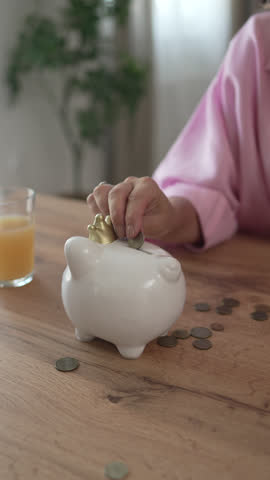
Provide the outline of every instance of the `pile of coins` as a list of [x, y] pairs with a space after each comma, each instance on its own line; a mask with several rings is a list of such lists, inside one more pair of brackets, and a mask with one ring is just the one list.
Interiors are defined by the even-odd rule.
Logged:
[[241, 303], [237, 300], [233, 298], [224, 298], [223, 300], [223, 304], [219, 306], [216, 307], [216, 312], [221, 315], [228, 315], [232, 314], [232, 309], [239, 306], [240, 304]]
[[195, 338], [192, 344], [196, 348], [202, 350], [207, 350], [212, 347], [212, 343], [208, 338], [212, 336], [212, 332], [209, 328], [203, 327], [194, 327], [189, 331], [184, 329], [180, 329], [176, 330], [170, 335], [159, 337], [157, 341], [160, 346], [167, 347], [175, 347], [178, 343], [178, 339], [185, 340], [191, 336]]
[[[224, 325], [218, 322], [214, 322], [210, 325], [210, 329], [205, 327], [194, 327], [189, 331], [185, 329], [177, 329], [170, 335], [163, 336], [158, 338], [157, 342], [160, 346], [167, 347], [174, 347], [178, 344], [178, 340], [185, 340], [191, 336], [196, 339], [191, 344], [196, 348], [202, 350], [208, 350], [213, 346], [211, 341], [209, 339], [212, 335], [212, 331], [216, 332], [220, 332], [224, 331]], [[222, 303], [215, 308], [216, 313], [223, 316], [232, 315], [233, 309], [240, 306], [239, 300], [229, 297], [223, 299]], [[250, 314], [251, 318], [257, 321], [264, 321], [269, 318], [270, 306], [265, 304], [255, 305], [255, 311]], [[208, 312], [212, 309], [209, 304], [205, 302], [200, 302], [193, 305], [196, 312]]]

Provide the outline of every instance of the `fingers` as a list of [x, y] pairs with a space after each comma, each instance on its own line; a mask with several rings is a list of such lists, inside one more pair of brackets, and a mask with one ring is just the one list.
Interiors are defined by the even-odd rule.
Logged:
[[116, 232], [119, 238], [125, 238], [126, 234], [125, 214], [130, 194], [134, 187], [134, 177], [130, 177], [123, 182], [113, 187], [110, 191], [108, 196], [108, 200], [110, 215]]
[[100, 213], [99, 208], [96, 203], [94, 193], [91, 193], [87, 198], [87, 203], [89, 207], [90, 211], [90, 222], [88, 223], [93, 223], [95, 216], [98, 213]]
[[91, 193], [87, 198], [87, 202], [90, 208], [95, 210], [97, 206], [98, 211], [95, 213], [101, 213], [105, 216], [109, 214], [108, 198], [108, 194], [111, 189], [112, 189], [112, 185], [108, 184], [106, 182], [102, 182], [94, 188], [92, 195]]
[[125, 238], [123, 237], [133, 238], [142, 230], [144, 215], [148, 212], [157, 207], [160, 201], [160, 192], [158, 186], [151, 178], [147, 177], [140, 178], [134, 177], [130, 177], [115, 186], [110, 185], [103, 182], [97, 186], [87, 200], [93, 216], [97, 213], [101, 213], [105, 216], [109, 214], [111, 218], [116, 233], [119, 238]]
[[94, 191], [93, 191], [96, 203], [99, 208], [99, 212], [103, 214], [104, 216], [109, 215], [110, 211], [109, 212], [108, 196], [110, 191], [113, 187], [113, 186], [104, 182], [103, 182], [96, 187], [95, 187]]
[[142, 230], [144, 214], [151, 203], [153, 204], [157, 198], [158, 194], [158, 189], [156, 183], [149, 177], [143, 177], [137, 181], [135, 185], [129, 196], [125, 216], [126, 230], [126, 234], [128, 238], [133, 238]]

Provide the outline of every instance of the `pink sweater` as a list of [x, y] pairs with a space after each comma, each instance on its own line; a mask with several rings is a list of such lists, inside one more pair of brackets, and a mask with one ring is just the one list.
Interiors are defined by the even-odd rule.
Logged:
[[160, 187], [168, 197], [179, 196], [189, 199], [197, 211], [199, 216], [205, 241], [205, 249], [229, 238], [239, 229], [243, 231], [270, 236], [270, 13], [265, 12], [252, 17], [232, 40], [220, 69], [185, 128], [155, 172], [154, 178]]

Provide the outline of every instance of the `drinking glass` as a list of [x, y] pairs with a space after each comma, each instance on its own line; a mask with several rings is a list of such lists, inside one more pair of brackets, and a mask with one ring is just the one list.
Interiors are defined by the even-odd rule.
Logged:
[[11, 187], [0, 187], [0, 287], [17, 287], [25, 285], [32, 281], [33, 277], [34, 261], [34, 221], [35, 191], [29, 188]]

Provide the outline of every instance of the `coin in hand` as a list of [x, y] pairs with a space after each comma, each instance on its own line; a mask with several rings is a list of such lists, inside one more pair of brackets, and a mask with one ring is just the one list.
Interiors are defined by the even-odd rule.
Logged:
[[140, 232], [135, 238], [129, 239], [128, 240], [128, 246], [134, 249], [140, 249], [142, 246], [144, 242], [144, 237], [142, 232]]

